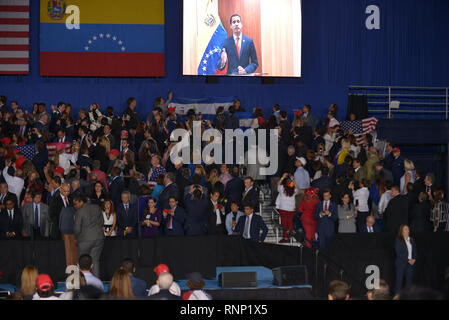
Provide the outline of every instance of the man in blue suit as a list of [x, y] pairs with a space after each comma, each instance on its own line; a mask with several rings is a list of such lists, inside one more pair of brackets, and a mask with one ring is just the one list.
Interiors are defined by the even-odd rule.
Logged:
[[231, 172], [232, 179], [227, 182], [225, 189], [225, 199], [227, 199], [227, 202], [225, 210], [228, 212], [230, 211], [230, 206], [232, 201], [237, 201], [237, 203], [240, 203], [243, 194], [245, 190], [245, 186], [243, 181], [239, 176], [239, 169], [238, 167], [234, 167]]
[[130, 204], [130, 192], [126, 191], [122, 193], [121, 198], [122, 201], [120, 205], [116, 207], [118, 235], [127, 238], [133, 238], [137, 237], [138, 212], [138, 208], [137, 208], [136, 204]]
[[136, 268], [133, 261], [128, 258], [123, 260], [121, 268], [129, 273], [129, 278], [130, 276], [132, 290], [135, 296], [138, 297], [146, 297], [147, 295], [146, 288], [147, 290], [147, 285], [145, 281], [141, 279], [135, 277], [134, 274], [136, 272]]
[[182, 208], [178, 206], [178, 199], [172, 195], [169, 199], [169, 209], [163, 209], [163, 218], [162, 222], [164, 227], [165, 235], [169, 236], [173, 236], [184, 235], [184, 230], [185, 212]]
[[234, 230], [234, 234], [239, 234], [243, 236], [243, 238], [252, 241], [261, 243], [264, 242], [268, 232], [268, 228], [260, 215], [254, 214], [254, 207], [250, 204], [246, 203], [244, 206], [244, 210], [245, 216], [240, 217]]
[[241, 17], [237, 14], [233, 14], [230, 19], [231, 28], [233, 35], [225, 40], [222, 47], [221, 59], [218, 64], [217, 69], [217, 74], [225, 73], [229, 75], [232, 74], [237, 74], [242, 75], [254, 73], [258, 67], [257, 55], [254, 43], [252, 39], [242, 34], [242, 30], [243, 26]]
[[157, 207], [161, 210], [168, 209], [170, 208], [169, 203], [169, 199], [170, 197], [174, 197], [178, 200], [180, 194], [179, 189], [175, 182], [175, 177], [173, 173], [171, 172], [167, 172], [169, 173], [165, 174], [164, 181], [164, 187], [160, 193], [159, 196]]
[[120, 201], [121, 195], [125, 188], [124, 180], [123, 179], [120, 175], [121, 173], [121, 169], [117, 167], [114, 167], [111, 172], [111, 177], [108, 181], [107, 185], [109, 193], [110, 199], [112, 199], [113, 203], [116, 208], [120, 205]]
[[184, 202], [186, 211], [185, 226], [185, 234], [190, 236], [191, 235], [203, 235], [207, 233], [208, 223], [208, 219], [209, 203], [208, 198], [203, 195], [201, 186], [196, 186], [190, 185], [190, 193], [186, 194]]
[[394, 157], [393, 164], [392, 172], [395, 186], [396, 185], [400, 185], [400, 180], [401, 178], [404, 174], [404, 160], [401, 155], [401, 150], [397, 147], [392, 150], [392, 152]]
[[327, 188], [323, 193], [323, 200], [317, 206], [315, 212], [314, 218], [318, 221], [317, 228], [319, 247], [321, 249], [327, 250], [329, 246], [332, 237], [335, 231], [335, 225], [338, 219], [338, 208], [336, 204], [331, 201], [331, 191]]

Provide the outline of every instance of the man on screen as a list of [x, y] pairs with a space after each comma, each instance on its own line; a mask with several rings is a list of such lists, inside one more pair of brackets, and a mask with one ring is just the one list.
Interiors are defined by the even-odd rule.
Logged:
[[231, 28], [233, 35], [224, 41], [221, 54], [221, 59], [218, 64], [216, 73], [217, 75], [236, 74], [242, 75], [254, 73], [258, 66], [257, 54], [254, 43], [252, 39], [243, 35], [242, 30], [243, 26], [241, 17], [237, 14], [233, 14], [230, 19]]

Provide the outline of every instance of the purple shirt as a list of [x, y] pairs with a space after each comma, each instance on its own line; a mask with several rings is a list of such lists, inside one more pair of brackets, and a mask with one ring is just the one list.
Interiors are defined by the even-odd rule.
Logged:
[[[143, 226], [142, 227], [142, 235], [144, 238], [148, 238], [155, 237], [159, 235], [159, 227], [158, 227], [154, 225], [150, 224], [149, 228], [147, 225]], [[144, 211], [141, 221], [148, 220], [161, 223], [162, 219], [162, 213], [160, 209], [157, 209], [154, 214]]]

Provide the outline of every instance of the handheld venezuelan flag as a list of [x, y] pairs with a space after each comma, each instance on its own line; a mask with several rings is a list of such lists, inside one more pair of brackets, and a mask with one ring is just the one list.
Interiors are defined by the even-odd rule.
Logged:
[[[164, 0], [125, 0], [41, 0], [40, 15], [40, 72], [42, 76], [87, 76], [110, 77], [132, 77], [165, 76]], [[76, 23], [79, 16], [79, 24]]]

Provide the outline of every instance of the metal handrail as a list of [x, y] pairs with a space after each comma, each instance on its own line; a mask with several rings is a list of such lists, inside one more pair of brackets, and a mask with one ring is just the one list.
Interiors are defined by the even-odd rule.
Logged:
[[[387, 93], [365, 93], [366, 96], [375, 99], [388, 98], [387, 101], [368, 101], [368, 105], [388, 105], [388, 110], [383, 109], [367, 110], [371, 113], [387, 113], [389, 118], [391, 118], [393, 113], [411, 113], [445, 114], [446, 120], [449, 120], [449, 87], [431, 87], [399, 86], [375, 86], [349, 85], [349, 91], [358, 91], [362, 90], [367, 91], [374, 91], [385, 90]], [[423, 110], [409, 109], [405, 110], [391, 109], [391, 103], [393, 98], [404, 98], [409, 100], [415, 98], [418, 102], [406, 101], [401, 101], [401, 106], [408, 106], [413, 107], [418, 106], [422, 106]], [[396, 93], [392, 91], [401, 90], [405, 91], [410, 90], [417, 91], [417, 94]], [[426, 106], [440, 107], [445, 109], [443, 110], [424, 110]], [[419, 102], [423, 99], [440, 99], [440, 102]], [[437, 93], [435, 94], [425, 94], [418, 91], [429, 91]], [[438, 93], [434, 91], [440, 91]]]
[[[320, 258], [324, 263], [324, 273], [323, 282], [327, 282], [327, 269], [330, 268], [340, 274], [340, 280], [343, 280], [343, 274], [345, 274], [347, 279], [348, 279], [353, 283], [357, 283], [357, 280], [354, 279], [347, 270], [340, 265], [331, 258], [330, 258], [328, 254], [318, 248], [315, 243], [311, 241], [304, 237], [304, 241], [310, 244], [311, 248], [306, 248], [306, 250], [313, 250], [315, 257], [315, 291], [318, 287], [318, 262]], [[286, 228], [277, 222], [273, 218], [272, 221], [274, 223], [276, 230], [280, 229], [284, 231]], [[277, 209], [273, 208], [272, 213], [272, 218], [275, 214], [279, 216], [280, 219], [280, 215]], [[301, 245], [301, 264], [302, 262], [302, 249], [307, 246]], [[327, 285], [327, 283], [323, 283], [323, 286]]]

